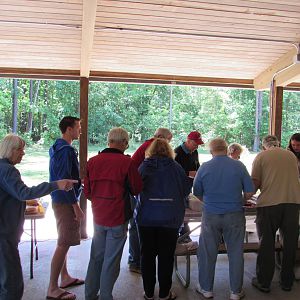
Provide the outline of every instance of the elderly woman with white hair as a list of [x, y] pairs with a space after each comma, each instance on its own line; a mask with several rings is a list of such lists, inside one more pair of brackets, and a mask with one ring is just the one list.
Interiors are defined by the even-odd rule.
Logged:
[[9, 134], [0, 142], [0, 259], [1, 263], [0, 274], [0, 300], [18, 300], [22, 298], [24, 286], [21, 266], [18, 248], [18, 244], [23, 231], [24, 215], [26, 204], [25, 200], [31, 199], [44, 196], [57, 189], [66, 190], [70, 190], [76, 181], [65, 179], [49, 183], [45, 182], [30, 188], [25, 185], [18, 170], [16, 169], [15, 165], [21, 162], [24, 155], [25, 141], [17, 135]]
[[232, 159], [239, 160], [242, 152], [243, 152], [243, 150], [242, 146], [238, 143], [231, 143], [228, 147], [228, 156], [232, 158]]

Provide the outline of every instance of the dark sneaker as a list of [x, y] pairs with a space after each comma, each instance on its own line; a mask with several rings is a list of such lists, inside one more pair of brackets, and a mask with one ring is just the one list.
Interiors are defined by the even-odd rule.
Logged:
[[279, 283], [280, 285], [282, 290], [285, 291], [291, 291], [292, 290], [292, 286], [284, 285], [280, 282]]
[[129, 271], [132, 272], [139, 274], [141, 274], [141, 270], [140, 267], [133, 265], [129, 265]]
[[259, 283], [256, 277], [252, 278], [252, 285], [262, 292], [267, 293], [269, 293], [270, 292], [270, 288], [268, 287], [266, 287]]

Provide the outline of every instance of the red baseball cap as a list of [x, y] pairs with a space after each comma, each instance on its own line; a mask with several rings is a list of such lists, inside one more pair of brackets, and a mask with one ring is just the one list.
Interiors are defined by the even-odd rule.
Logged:
[[190, 132], [187, 138], [194, 141], [195, 142], [199, 145], [200, 145], [204, 144], [203, 140], [202, 140], [200, 132], [196, 131], [191, 131], [193, 132]]

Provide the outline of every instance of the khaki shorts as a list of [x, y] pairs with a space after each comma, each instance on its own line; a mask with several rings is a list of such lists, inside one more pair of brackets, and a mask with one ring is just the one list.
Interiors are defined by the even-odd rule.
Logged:
[[57, 244], [60, 246], [72, 246], [79, 245], [81, 237], [80, 234], [80, 222], [75, 219], [75, 215], [74, 210], [71, 204], [59, 204], [53, 203], [52, 206], [56, 220], [58, 236]]

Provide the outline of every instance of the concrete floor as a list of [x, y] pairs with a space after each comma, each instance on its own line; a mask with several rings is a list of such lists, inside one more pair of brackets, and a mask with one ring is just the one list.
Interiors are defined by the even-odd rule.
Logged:
[[[39, 260], [34, 262], [34, 279], [29, 279], [29, 267], [30, 245], [28, 241], [22, 242], [19, 247], [20, 251], [23, 269], [25, 286], [24, 300], [38, 300], [45, 299], [49, 277], [50, 263], [52, 255], [56, 242], [55, 240], [40, 241], [38, 245], [39, 253]], [[283, 299], [295, 300], [300, 298], [300, 282], [295, 282], [292, 292], [285, 292], [280, 289], [278, 282], [278, 272], [276, 271], [272, 285], [272, 289], [270, 294], [261, 293], [251, 286], [251, 279], [255, 273], [256, 254], [245, 254], [244, 289], [246, 293], [246, 299], [255, 299], [259, 300], [270, 299], [276, 300]], [[115, 300], [128, 300], [143, 299], [143, 294], [142, 281], [140, 275], [128, 271], [127, 266], [128, 243], [126, 243], [123, 254], [120, 275], [116, 283], [113, 294]], [[82, 241], [81, 246], [71, 247], [68, 259], [68, 267], [71, 274], [79, 278], [85, 277], [89, 256], [91, 240]], [[226, 255], [219, 255], [216, 270], [214, 290], [216, 300], [220, 299], [229, 299], [228, 259]], [[178, 296], [178, 299], [203, 299], [195, 292], [195, 288], [197, 281], [197, 263], [195, 255], [192, 259], [191, 283], [190, 287], [186, 289], [181, 286], [175, 275], [173, 277], [173, 289]], [[84, 286], [79, 286], [70, 290], [77, 295], [77, 299], [84, 300]], [[181, 257], [179, 260], [179, 266], [183, 271], [185, 258]]]

